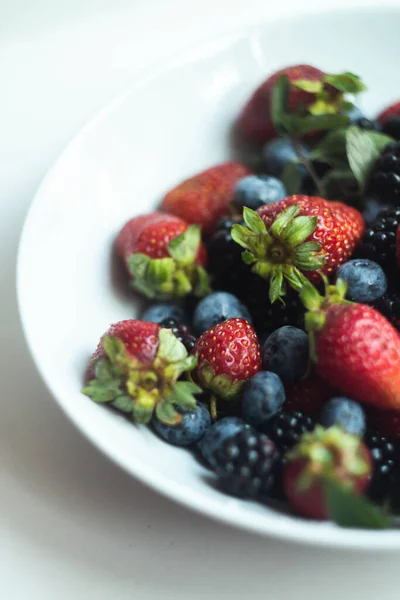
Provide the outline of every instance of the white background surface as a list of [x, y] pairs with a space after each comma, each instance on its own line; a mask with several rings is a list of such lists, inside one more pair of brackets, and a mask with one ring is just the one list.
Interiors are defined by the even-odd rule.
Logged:
[[[196, 516], [151, 492], [113, 466], [80, 436], [45, 391], [27, 354], [18, 323], [14, 287], [14, 266], [18, 235], [28, 206], [43, 174], [65, 144], [93, 112], [133, 82], [136, 73], [159, 58], [218, 32], [294, 10], [295, 1], [286, 0], [273, 8], [267, 0], [77, 0], [0, 0], [0, 264], [1, 282], [0, 341], [1, 345], [0, 490], [0, 597], [9, 600], [176, 599], [213, 598], [282, 600], [332, 598], [397, 600], [399, 554], [362, 555], [316, 550], [265, 540], [228, 529]], [[302, 0], [302, 11], [317, 4], [316, 0]], [[327, 1], [324, 6], [345, 4], [344, 0]]]

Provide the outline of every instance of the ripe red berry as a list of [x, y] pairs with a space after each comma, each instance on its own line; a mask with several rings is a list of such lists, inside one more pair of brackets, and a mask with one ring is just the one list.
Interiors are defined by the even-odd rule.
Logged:
[[154, 411], [159, 420], [168, 424], [175, 424], [181, 421], [181, 415], [177, 412], [176, 407], [186, 411], [196, 409], [195, 393], [202, 392], [198, 386], [188, 381], [177, 381], [183, 373], [193, 370], [197, 362], [195, 356], [189, 356], [185, 347], [174, 335], [171, 330], [161, 328], [158, 324], [131, 320], [125, 320], [111, 326], [102, 337], [89, 365], [87, 383], [82, 392], [98, 403], [108, 404], [125, 413], [131, 413], [136, 423], [149, 423]]
[[298, 444], [287, 455], [287, 461], [284, 469], [283, 480], [284, 491], [291, 506], [297, 513], [310, 518], [323, 520], [330, 518], [326, 499], [326, 484], [332, 483], [342, 487], [347, 490], [360, 494], [366, 489], [371, 473], [371, 458], [368, 450], [358, 437], [347, 434], [339, 427], [332, 427], [326, 430], [318, 425], [313, 432], [304, 434]]
[[207, 274], [204, 269], [207, 259], [205, 247], [201, 240], [200, 231], [197, 226], [190, 226], [180, 218], [158, 212], [133, 218], [124, 225], [116, 240], [116, 251], [125, 264], [131, 277], [134, 289], [150, 298], [165, 299], [184, 296], [193, 293], [199, 296], [203, 296], [209, 291]]

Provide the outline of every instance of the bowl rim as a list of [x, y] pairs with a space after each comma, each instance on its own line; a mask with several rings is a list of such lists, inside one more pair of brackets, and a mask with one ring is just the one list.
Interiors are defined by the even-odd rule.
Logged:
[[66, 415], [91, 443], [116, 464], [154, 490], [183, 506], [222, 523], [259, 535], [312, 546], [368, 551], [400, 549], [400, 531], [393, 529], [385, 531], [372, 531], [357, 529], [343, 529], [338, 527], [322, 528], [319, 523], [294, 517], [283, 522], [268, 515], [264, 526], [260, 528], [257, 522], [258, 516], [249, 514], [248, 520], [239, 515], [237, 520], [210, 498], [206, 503], [203, 495], [186, 488], [183, 497], [181, 485], [155, 470], [150, 470], [132, 456], [127, 460], [123, 453], [104, 442], [101, 435], [89, 428], [69, 408], [68, 399], [59, 395], [48, 380], [45, 367], [35, 350], [35, 342], [30, 333], [29, 321], [25, 317], [24, 257], [31, 227], [34, 223], [35, 215], [46, 198], [46, 187], [54, 179], [69, 155], [85, 136], [138, 91], [162, 75], [191, 59], [195, 60], [199, 52], [203, 57], [206, 52], [215, 52], [254, 35], [260, 34], [264, 28], [272, 23], [296, 23], [308, 18], [317, 19], [331, 14], [337, 16], [359, 15], [361, 9], [364, 13], [396, 13], [400, 17], [400, 6], [384, 4], [379, 6], [324, 8], [304, 11], [292, 16], [272, 16], [257, 24], [226, 31], [220, 36], [215, 34], [154, 63], [138, 73], [137, 81], [96, 112], [65, 146], [45, 175], [28, 209], [21, 232], [16, 261], [16, 281], [17, 301], [21, 325], [29, 351], [39, 374], [49, 392]]

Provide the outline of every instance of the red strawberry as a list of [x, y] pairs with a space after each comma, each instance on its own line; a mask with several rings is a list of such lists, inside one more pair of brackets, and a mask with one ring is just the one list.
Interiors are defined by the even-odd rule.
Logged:
[[302, 105], [306, 107], [315, 101], [315, 93], [309, 93], [295, 86], [295, 82], [299, 80], [303, 80], [319, 82], [323, 80], [324, 74], [321, 70], [309, 65], [295, 65], [278, 71], [271, 76], [258, 87], [242, 111], [237, 122], [237, 127], [241, 136], [252, 144], [260, 146], [267, 142], [271, 138], [275, 137], [276, 133], [271, 116], [271, 94], [273, 88], [280, 76], [285, 75], [288, 77], [290, 84], [289, 90], [288, 107], [291, 112], [295, 111]]
[[313, 372], [305, 378], [294, 383], [290, 384], [285, 387], [286, 398], [285, 405], [285, 410], [294, 411], [299, 411], [312, 416], [318, 414], [325, 403], [337, 394], [336, 389], [329, 385], [314, 372]]
[[371, 474], [371, 459], [369, 451], [359, 438], [343, 432], [341, 428], [335, 426], [328, 429], [317, 426], [314, 432], [304, 434], [298, 444], [287, 455], [287, 462], [284, 468], [283, 481], [284, 491], [291, 506], [297, 513], [310, 518], [323, 520], [329, 518], [329, 513], [326, 497], [326, 486], [332, 484], [344, 490], [361, 495], [366, 488]]
[[[365, 89], [359, 77], [351, 73], [347, 72], [337, 75], [329, 75], [316, 68], [309, 65], [295, 65], [276, 72], [258, 87], [244, 108], [237, 121], [237, 128], [240, 136], [254, 146], [261, 146], [277, 135], [272, 116], [273, 90], [278, 81], [283, 77], [287, 77], [288, 85], [288, 92], [287, 97], [282, 106], [286, 114], [303, 118], [309, 116], [320, 117], [324, 115], [337, 115], [346, 111], [351, 105], [344, 100], [344, 93], [349, 92], [355, 94]], [[313, 127], [309, 127], [309, 131], [313, 131]]]
[[196, 364], [196, 357], [189, 356], [184, 346], [174, 335], [171, 330], [162, 328], [158, 324], [131, 320], [125, 320], [111, 326], [103, 336], [90, 362], [88, 372], [88, 383], [81, 391], [97, 403], [106, 403], [123, 412], [131, 413], [136, 423], [149, 423], [155, 410], [158, 419], [166, 423], [175, 424], [181, 420], [181, 416], [175, 409], [175, 405], [185, 411], [197, 407], [193, 394], [201, 392], [201, 388], [190, 382], [177, 380], [182, 374], [192, 370]]
[[377, 119], [381, 125], [383, 125], [390, 119], [394, 117], [400, 117], [400, 101], [394, 103], [381, 112], [378, 116]]
[[306, 284], [301, 291], [302, 300], [309, 311], [305, 318], [306, 326], [310, 336], [313, 359], [317, 373], [326, 381], [348, 396], [361, 402], [374, 405], [382, 409], [393, 409], [400, 412], [400, 335], [388, 321], [376, 310], [366, 305], [352, 303], [345, 301], [346, 285], [343, 281], [339, 280], [336, 286], [327, 286], [327, 296], [322, 298], [311, 284]]
[[116, 242], [116, 250], [121, 259], [123, 259], [129, 272], [133, 279], [132, 284], [136, 290], [151, 298], [166, 299], [174, 297], [181, 297], [191, 293], [200, 296], [204, 295], [209, 291], [207, 274], [203, 268], [207, 259], [206, 249], [201, 241], [199, 226], [190, 226], [180, 218], [158, 212], [134, 218], [127, 222], [119, 233]]
[[248, 228], [241, 225], [234, 225], [232, 232], [233, 239], [247, 250], [241, 255], [247, 264], [253, 265], [252, 270], [263, 278], [270, 280], [270, 299], [272, 303], [283, 295], [287, 284], [298, 290], [308, 279], [314, 282], [321, 282], [321, 274], [332, 275], [341, 264], [349, 258], [362, 237], [364, 230], [364, 221], [362, 216], [356, 209], [339, 202], [331, 202], [318, 197], [310, 197], [302, 195], [294, 195], [272, 204], [261, 207], [256, 213], [247, 208], [244, 209], [244, 219]]
[[221, 164], [199, 173], [184, 181], [167, 193], [162, 202], [161, 207], [162, 211], [173, 214], [183, 219], [188, 223], [199, 225], [204, 233], [211, 233], [220, 219], [230, 214], [230, 207], [235, 186], [238, 180], [249, 174], [249, 169], [243, 164], [234, 161]]
[[[192, 353], [197, 355], [198, 363], [193, 373], [193, 378], [203, 387], [224, 400], [230, 400], [237, 397], [245, 381], [250, 378], [261, 369], [261, 351], [255, 330], [245, 319], [233, 318], [222, 322], [204, 333], [196, 342]], [[216, 399], [212, 398], [211, 408], [212, 416], [216, 418]]]

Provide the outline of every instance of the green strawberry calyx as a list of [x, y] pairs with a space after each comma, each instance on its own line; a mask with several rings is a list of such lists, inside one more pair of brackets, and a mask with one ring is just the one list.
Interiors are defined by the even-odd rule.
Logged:
[[246, 380], [235, 381], [229, 375], [223, 374], [216, 374], [212, 365], [205, 360], [203, 363], [199, 364], [196, 370], [196, 379], [204, 389], [208, 390], [212, 393], [209, 399], [210, 413], [214, 422], [217, 418], [218, 398], [228, 401], [234, 402], [238, 400], [240, 392]]
[[299, 442], [287, 455], [288, 461], [300, 461], [304, 465], [297, 480], [297, 489], [300, 493], [308, 491], [316, 481], [323, 482], [336, 482], [350, 490], [354, 489], [355, 478], [368, 476], [371, 467], [368, 458], [368, 454], [364, 453], [362, 444], [359, 437], [344, 432], [342, 428], [336, 425], [326, 429], [318, 425], [312, 432], [303, 434]]
[[210, 293], [208, 274], [204, 268], [196, 263], [196, 258], [201, 242], [201, 236], [200, 227], [196, 225], [190, 225], [187, 230], [169, 242], [168, 247], [169, 257], [154, 259], [142, 253], [137, 253], [130, 256], [127, 261], [129, 270], [132, 276], [132, 285], [135, 290], [149, 298], [167, 300], [192, 294], [202, 297]]
[[192, 371], [198, 362], [196, 356], [188, 355], [186, 348], [174, 335], [171, 330], [162, 328], [159, 332], [159, 344], [156, 356], [152, 364], [145, 364], [128, 353], [123, 342], [115, 336], [103, 336], [102, 341], [105, 357], [94, 361], [94, 377], [81, 391], [96, 403], [107, 403], [125, 413], [130, 413], [136, 423], [149, 423], [154, 413], [158, 419], [164, 423], [172, 425], [178, 424], [182, 418], [177, 409], [184, 411], [193, 410], [197, 407], [195, 394], [201, 393], [202, 389], [191, 381], [177, 381], [183, 374]]
[[321, 295], [315, 287], [308, 281], [306, 281], [300, 291], [300, 297], [304, 306], [308, 311], [305, 316], [305, 325], [306, 329], [309, 334], [310, 356], [313, 361], [317, 363], [317, 356], [315, 346], [315, 334], [323, 328], [325, 324], [327, 311], [333, 304], [348, 305], [354, 304], [345, 299], [347, 290], [347, 283], [343, 280], [339, 278], [335, 285], [330, 285], [328, 280], [325, 275], [321, 274], [323, 280], [325, 285], [325, 295]]
[[235, 224], [232, 229], [232, 239], [246, 250], [242, 254], [243, 261], [252, 267], [252, 271], [270, 282], [269, 296], [271, 303], [282, 299], [288, 285], [299, 292], [308, 280], [302, 271], [318, 271], [324, 266], [326, 259], [320, 243], [315, 241], [306, 241], [314, 232], [318, 224], [318, 216], [300, 216], [300, 205], [294, 205], [286, 208], [278, 216], [268, 230], [262, 218], [255, 211], [244, 207], [243, 216], [246, 226]]

